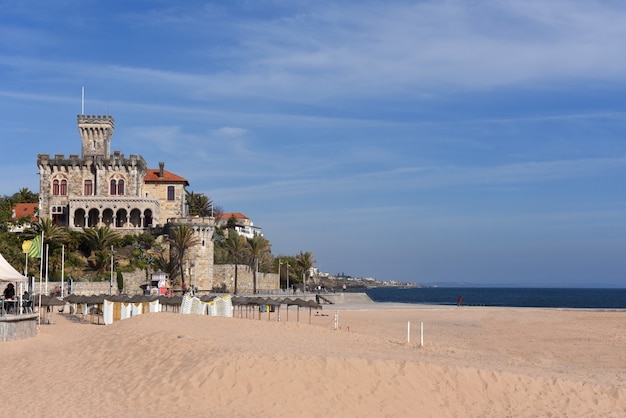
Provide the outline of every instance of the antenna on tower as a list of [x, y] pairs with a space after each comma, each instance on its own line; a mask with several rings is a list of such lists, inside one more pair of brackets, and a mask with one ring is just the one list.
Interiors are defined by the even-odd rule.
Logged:
[[84, 115], [84, 86], [82, 86], [81, 104], [81, 115]]

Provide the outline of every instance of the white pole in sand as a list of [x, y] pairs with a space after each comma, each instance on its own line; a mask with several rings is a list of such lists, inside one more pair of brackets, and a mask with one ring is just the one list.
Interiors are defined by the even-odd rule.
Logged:
[[410, 321], [407, 321], [407, 343], [410, 343]]
[[335, 311], [334, 320], [334, 330], [337, 330], [338, 328], [338, 311]]
[[62, 246], [62, 264], [61, 269], [62, 267], [61, 276], [61, 298], [65, 297], [64, 296], [64, 265], [65, 261], [64, 248], [64, 243]]
[[424, 344], [423, 335], [423, 322], [420, 322], [420, 346], [423, 346]]

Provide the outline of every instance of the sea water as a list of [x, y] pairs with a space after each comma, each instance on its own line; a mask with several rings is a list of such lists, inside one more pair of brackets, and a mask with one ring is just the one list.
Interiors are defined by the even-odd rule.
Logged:
[[367, 289], [366, 293], [376, 302], [389, 302], [419, 304], [455, 305], [459, 297], [463, 297], [463, 304], [470, 306], [530, 307], [557, 308], [622, 309], [626, 309], [626, 289], [542, 288], [494, 288], [472, 287], [427, 287], [423, 288], [377, 288]]

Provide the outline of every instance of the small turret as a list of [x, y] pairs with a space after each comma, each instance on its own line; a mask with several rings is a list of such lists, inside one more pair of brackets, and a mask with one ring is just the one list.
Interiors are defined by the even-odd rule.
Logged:
[[110, 143], [114, 130], [114, 120], [112, 116], [104, 115], [78, 115], [78, 127], [82, 140], [82, 158], [90, 156], [99, 156], [108, 157], [110, 154]]

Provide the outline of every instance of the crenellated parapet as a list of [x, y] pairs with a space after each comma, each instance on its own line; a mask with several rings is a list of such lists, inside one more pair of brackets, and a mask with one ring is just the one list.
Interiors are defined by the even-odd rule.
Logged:
[[52, 171], [77, 167], [95, 167], [101, 170], [112, 169], [122, 170], [133, 169], [141, 173], [145, 173], [147, 169], [147, 164], [143, 157], [131, 154], [128, 158], [119, 152], [108, 157], [102, 156], [89, 156], [81, 158], [76, 154], [71, 154], [67, 159], [64, 154], [57, 154], [52, 158], [47, 154], [39, 154], [37, 160], [37, 164], [40, 169]]
[[173, 225], [186, 225], [196, 230], [204, 230], [212, 228], [215, 228], [215, 217], [190, 217], [186, 217], [168, 218], [166, 223]]
[[80, 123], [87, 123], [91, 122], [98, 123], [103, 122], [110, 123], [113, 127], [114, 125], [114, 120], [112, 116], [108, 115], [91, 115], [79, 114], [81, 115], [77, 115], [79, 124]]
[[99, 156], [89, 157], [90, 162], [99, 170], [127, 170], [133, 169], [145, 174], [147, 168], [147, 164], [143, 157], [132, 154], [127, 158], [117, 150], [116, 153], [107, 157], [103, 157]]

